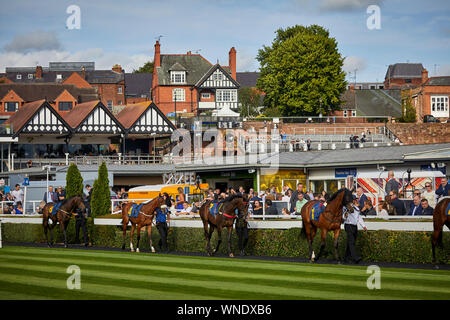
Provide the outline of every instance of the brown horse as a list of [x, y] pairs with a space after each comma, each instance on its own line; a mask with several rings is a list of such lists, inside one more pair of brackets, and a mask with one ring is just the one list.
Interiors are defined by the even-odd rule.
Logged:
[[[42, 208], [44, 233], [49, 247], [53, 244], [53, 239], [52, 232], [57, 223], [59, 223], [60, 228], [64, 235], [64, 247], [67, 248], [66, 230], [71, 217], [74, 215], [82, 214], [86, 214], [86, 208], [84, 204], [83, 198], [79, 196], [73, 196], [63, 201], [58, 210], [55, 203], [48, 203]], [[50, 242], [48, 239], [47, 232], [48, 228], [50, 232]], [[53, 224], [49, 224], [49, 220], [51, 220]], [[58, 212], [53, 212], [53, 209], [57, 211]]]
[[[338, 239], [340, 234], [342, 221], [343, 207], [345, 206], [349, 212], [353, 212], [352, 202], [353, 198], [351, 191], [345, 188], [338, 191], [331, 196], [325, 209], [320, 215], [318, 222], [311, 219], [312, 206], [320, 201], [310, 201], [303, 206], [301, 210], [302, 222], [303, 226], [300, 234], [307, 237], [309, 248], [309, 258], [311, 262], [318, 261], [325, 247], [327, 231], [334, 230], [334, 249], [335, 259], [339, 262], [338, 251]], [[313, 255], [312, 242], [316, 234], [317, 228], [321, 228], [321, 244], [319, 253], [315, 259]]]
[[140, 209], [137, 217], [129, 217], [128, 213], [134, 203], [130, 202], [123, 204], [122, 209], [122, 219], [123, 237], [123, 241], [122, 250], [126, 249], [125, 248], [125, 244], [126, 230], [129, 222], [131, 222], [131, 226], [130, 249], [134, 253], [133, 240], [134, 231], [137, 225], [137, 239], [136, 252], [140, 252], [139, 247], [141, 228], [147, 226], [147, 230], [150, 244], [151, 252], [156, 252], [152, 244], [152, 239], [151, 235], [152, 231], [152, 225], [153, 219], [156, 215], [155, 209], [160, 208], [166, 208], [171, 206], [170, 196], [166, 193], [163, 195], [159, 194], [159, 196], [148, 202], [144, 203]]
[[446, 197], [439, 201], [435, 208], [433, 212], [433, 225], [432, 246], [433, 264], [436, 264], [435, 249], [436, 245], [442, 246], [442, 239], [443, 227], [444, 223], [450, 230], [450, 215], [447, 214], [446, 210], [450, 202], [450, 197]]
[[[234, 220], [237, 216], [235, 210], [238, 209], [239, 213], [243, 215], [245, 210], [244, 197], [241, 195], [231, 195], [223, 200], [223, 206], [220, 207], [218, 212], [215, 216], [210, 213], [210, 205], [213, 200], [206, 200], [201, 206], [199, 211], [204, 227], [204, 231], [207, 247], [206, 245], [207, 252], [209, 256], [213, 255], [217, 252], [222, 241], [221, 236], [222, 229], [226, 226], [228, 233], [228, 245], [227, 250], [230, 257], [234, 256], [231, 250], [231, 238]], [[217, 229], [218, 237], [218, 242], [216, 247], [212, 252], [210, 244], [211, 237], [215, 229]], [[209, 225], [209, 231], [208, 228], [208, 223]]]

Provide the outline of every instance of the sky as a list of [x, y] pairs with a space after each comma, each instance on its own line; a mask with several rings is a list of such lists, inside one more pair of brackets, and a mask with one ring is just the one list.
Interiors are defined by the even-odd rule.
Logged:
[[[5, 67], [47, 65], [49, 61], [95, 61], [96, 69], [109, 69], [115, 64], [119, 64], [129, 73], [153, 59], [155, 40], [160, 39], [162, 54], [199, 53], [212, 63], [228, 64], [228, 53], [231, 47], [235, 47], [237, 52], [237, 72], [258, 71], [260, 65], [256, 59], [259, 48], [271, 45], [277, 29], [293, 26], [318, 24], [329, 30], [331, 36], [337, 40], [339, 53], [345, 58], [344, 69], [347, 73], [347, 80], [360, 82], [383, 81], [388, 65], [401, 62], [422, 63], [431, 76], [440, 75], [450, 75], [450, 1], [446, 0], [272, 0], [128, 0], [78, 0], [28, 0], [0, 0], [0, 72], [4, 72]], [[79, 6], [79, 28], [68, 28], [73, 22], [73, 11], [66, 11], [73, 5]], [[375, 5], [378, 11], [368, 10]]]

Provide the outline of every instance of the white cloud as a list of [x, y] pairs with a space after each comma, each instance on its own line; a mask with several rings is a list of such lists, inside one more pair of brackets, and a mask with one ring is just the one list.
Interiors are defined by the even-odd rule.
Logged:
[[21, 67], [41, 65], [42, 66], [48, 66], [48, 62], [77, 61], [94, 61], [95, 63], [96, 69], [111, 69], [114, 64], [120, 64], [126, 72], [131, 72], [135, 69], [137, 69], [147, 62], [153, 60], [153, 56], [142, 54], [129, 55], [124, 53], [105, 53], [101, 48], [90, 48], [85, 50], [72, 53], [68, 51], [48, 50], [24, 53], [10, 52], [0, 53], [0, 72], [4, 72], [5, 67]]
[[323, 11], [352, 11], [361, 9], [366, 8], [370, 5], [380, 5], [383, 0], [322, 0], [319, 8]]
[[[436, 72], [436, 76], [450, 76], [450, 65], [445, 65], [441, 66], [438, 66]], [[429, 76], [435, 76], [430, 74], [429, 74]]]
[[367, 66], [367, 62], [364, 58], [356, 56], [349, 56], [345, 58], [344, 62], [343, 69], [347, 74], [351, 74], [353, 77], [355, 69], [360, 72], [364, 70]]
[[62, 46], [55, 34], [56, 33], [39, 30], [28, 33], [15, 35], [11, 42], [4, 46], [4, 50], [8, 52], [16, 52], [23, 53], [32, 51], [49, 50], [59, 50]]
[[236, 61], [237, 59], [236, 64], [237, 64], [236, 68], [238, 72], [252, 71], [256, 71], [258, 68], [258, 63], [255, 58], [255, 55], [249, 53], [247, 49], [243, 48], [237, 48]]

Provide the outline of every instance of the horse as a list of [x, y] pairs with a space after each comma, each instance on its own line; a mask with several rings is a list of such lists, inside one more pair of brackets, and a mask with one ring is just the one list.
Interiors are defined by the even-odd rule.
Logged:
[[[301, 235], [307, 238], [309, 247], [309, 256], [310, 262], [318, 261], [325, 247], [327, 231], [334, 231], [334, 252], [335, 258], [339, 263], [338, 250], [338, 240], [341, 230], [342, 219], [344, 205], [349, 212], [353, 212], [353, 208], [352, 204], [353, 198], [352, 192], [346, 188], [342, 188], [330, 197], [324, 210], [320, 215], [318, 221], [312, 220], [311, 217], [311, 212], [314, 205], [321, 201], [316, 200], [307, 202], [301, 209], [302, 223]], [[319, 253], [315, 259], [312, 247], [312, 242], [316, 234], [317, 228], [321, 228], [321, 244]]]
[[[244, 200], [244, 196], [235, 194], [230, 196], [229, 196], [223, 200], [223, 206], [220, 207], [218, 212], [215, 216], [210, 213], [210, 206], [213, 200], [207, 199], [201, 206], [199, 212], [203, 223], [207, 254], [210, 256], [215, 254], [217, 252], [222, 241], [221, 237], [222, 229], [226, 226], [228, 233], [228, 244], [227, 248], [229, 257], [235, 257], [231, 251], [231, 238], [234, 220], [237, 216], [234, 210], [238, 209], [239, 214], [244, 214], [245, 207]], [[212, 251], [210, 244], [211, 237], [215, 229], [217, 229], [218, 237], [217, 247]], [[209, 224], [209, 230], [207, 229]]]
[[171, 201], [170, 196], [166, 193], [162, 194], [164, 195], [159, 194], [159, 196], [143, 204], [138, 213], [137, 217], [131, 217], [127, 215], [134, 203], [133, 202], [129, 202], [122, 205], [122, 218], [123, 240], [122, 250], [126, 249], [125, 248], [125, 244], [126, 230], [129, 222], [131, 222], [131, 226], [130, 248], [131, 252], [135, 252], [133, 245], [133, 239], [134, 231], [137, 225], [137, 239], [136, 252], [139, 253], [139, 248], [140, 236], [141, 228], [147, 226], [147, 230], [150, 244], [151, 252], [156, 252], [152, 244], [152, 239], [151, 235], [152, 231], [151, 225], [152, 226], [153, 219], [156, 215], [155, 209], [160, 208], [166, 209], [171, 206]]
[[[45, 236], [47, 241], [48, 247], [51, 247], [53, 240], [52, 232], [57, 223], [59, 223], [60, 228], [64, 235], [64, 247], [67, 248], [68, 247], [67, 243], [66, 230], [71, 217], [80, 214], [86, 214], [86, 208], [82, 196], [73, 196], [69, 198], [64, 200], [58, 208], [54, 207], [58, 205], [52, 202], [48, 203], [42, 208], [43, 220], [43, 227]], [[50, 242], [48, 239], [47, 232], [48, 228], [50, 232]], [[49, 225], [49, 220], [51, 220], [53, 224]], [[51, 212], [55, 209], [58, 212]], [[75, 214], [74, 211], [78, 211]]]
[[432, 251], [433, 261], [432, 259], [433, 264], [436, 264], [435, 249], [436, 245], [442, 247], [442, 239], [443, 227], [444, 223], [450, 230], [450, 213], [446, 212], [446, 210], [450, 203], [450, 197], [445, 197], [439, 201], [435, 208], [433, 212], [433, 223], [432, 246]]

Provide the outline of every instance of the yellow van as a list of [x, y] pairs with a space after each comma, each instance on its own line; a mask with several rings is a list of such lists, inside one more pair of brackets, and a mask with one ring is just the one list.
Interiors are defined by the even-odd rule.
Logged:
[[[175, 200], [178, 193], [178, 188], [182, 187], [184, 194], [188, 195], [189, 203], [192, 198], [199, 198], [200, 202], [204, 198], [209, 187], [208, 183], [203, 183], [199, 185], [200, 189], [196, 185], [180, 184], [176, 184], [168, 185], [164, 184], [152, 185], [147, 185], [133, 188], [129, 189], [128, 194], [128, 200], [141, 199], [152, 199], [166, 192]], [[142, 202], [144, 201], [137, 200], [136, 203]]]

